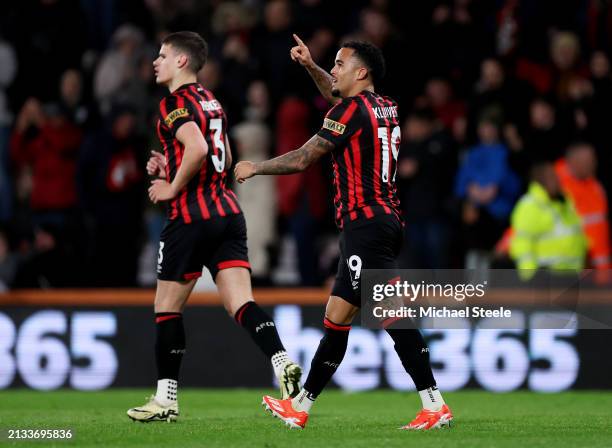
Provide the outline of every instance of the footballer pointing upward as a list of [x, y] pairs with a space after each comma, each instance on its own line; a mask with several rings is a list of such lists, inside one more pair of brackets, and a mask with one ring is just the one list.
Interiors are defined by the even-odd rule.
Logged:
[[204, 266], [210, 271], [226, 310], [248, 331], [256, 344], [271, 361], [284, 398], [294, 396], [299, 392], [300, 367], [289, 360], [272, 319], [254, 302], [251, 287], [247, 250], [245, 221], [235, 194], [226, 185], [227, 168], [231, 165], [231, 152], [227, 135], [227, 120], [222, 107], [211, 92], [196, 82], [196, 75], [206, 62], [208, 45], [196, 32], [179, 32], [166, 36], [154, 64], [156, 82], [167, 87], [170, 93], [161, 100], [157, 131], [164, 154], [154, 152], [147, 165], [148, 174], [158, 176], [149, 189], [149, 197], [155, 203], [165, 200], [168, 211], [167, 221], [160, 237], [157, 272], [158, 278], [155, 300], [155, 320], [157, 333], [155, 347], [158, 376], [156, 393], [145, 405], [128, 410], [128, 417], [139, 421], [174, 420], [178, 417], [177, 388], [179, 371], [186, 344], [182, 315], [184, 307]]
[[[397, 105], [392, 99], [377, 94], [374, 89], [384, 74], [385, 64], [381, 51], [370, 43], [352, 41], [344, 44], [338, 52], [330, 75], [314, 63], [306, 45], [294, 34], [297, 45], [291, 49], [291, 58], [306, 68], [324, 97], [335, 104], [327, 114], [320, 131], [300, 148], [274, 159], [256, 163], [245, 161], [238, 163], [235, 169], [236, 181], [242, 182], [255, 175], [291, 174], [303, 171], [325, 154], [331, 153], [334, 174], [336, 222], [340, 230], [340, 258], [336, 279], [327, 304], [324, 321], [325, 333], [315, 354], [307, 380], [295, 398], [277, 399], [267, 396], [263, 398], [264, 407], [293, 428], [304, 428], [312, 405], [331, 378], [345, 355], [351, 323], [360, 306], [361, 269], [397, 269], [396, 258], [401, 248], [403, 235], [395, 179], [400, 133]], [[436, 386], [430, 365], [429, 352], [421, 333], [415, 329], [397, 329], [397, 322], [382, 322], [395, 344], [394, 347], [403, 365], [415, 384], [424, 407], [404, 429], [431, 429], [448, 425], [453, 417]]]

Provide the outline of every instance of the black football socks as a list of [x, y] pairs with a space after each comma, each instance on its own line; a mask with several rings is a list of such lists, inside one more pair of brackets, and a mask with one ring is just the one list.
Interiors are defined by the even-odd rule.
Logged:
[[[284, 354], [283, 358], [287, 360], [285, 350], [279, 336], [274, 322], [266, 312], [262, 309], [253, 301], [249, 301], [239, 308], [234, 317], [238, 324], [247, 330], [253, 340], [265, 355], [272, 360], [275, 354]], [[280, 357], [276, 355], [275, 360]]]
[[430, 363], [429, 349], [420, 331], [416, 329], [398, 329], [386, 328], [388, 333], [394, 341], [394, 347], [406, 371], [411, 377], [418, 391], [432, 387], [436, 385], [431, 368]]
[[325, 332], [311, 363], [311, 368], [307, 379], [304, 385], [304, 389], [312, 401], [320, 394], [331, 378], [339, 366], [345, 355], [348, 343], [348, 337], [351, 326], [335, 324], [326, 318], [324, 321]]
[[156, 338], [155, 349], [158, 377], [157, 392], [155, 398], [160, 405], [167, 406], [177, 401], [177, 397], [178, 377], [182, 358], [185, 352], [185, 335], [182, 314], [174, 312], [155, 313], [156, 331]]

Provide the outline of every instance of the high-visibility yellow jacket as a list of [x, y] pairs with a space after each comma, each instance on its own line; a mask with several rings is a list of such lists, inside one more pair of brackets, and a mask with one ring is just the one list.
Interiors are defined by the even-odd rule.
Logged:
[[565, 200], [551, 199], [545, 189], [539, 183], [533, 182], [529, 185], [528, 192], [519, 200], [511, 215], [511, 224], [513, 233], [510, 245], [510, 256], [514, 260], [522, 278], [531, 278], [537, 269], [542, 268], [560, 272], [567, 271], [577, 272], [583, 269], [587, 250], [587, 240], [581, 225], [581, 220], [571, 200], [566, 196]]

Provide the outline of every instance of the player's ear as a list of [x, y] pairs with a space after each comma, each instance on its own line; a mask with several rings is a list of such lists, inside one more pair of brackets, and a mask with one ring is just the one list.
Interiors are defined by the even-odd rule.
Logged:
[[368, 73], [368, 72], [367, 68], [363, 67], [362, 67], [358, 69], [357, 74], [357, 80], [359, 80], [359, 81], [367, 79]]
[[178, 64], [178, 68], [181, 69], [185, 67], [188, 63], [188, 59], [186, 55], [184, 54], [179, 54], [177, 60]]

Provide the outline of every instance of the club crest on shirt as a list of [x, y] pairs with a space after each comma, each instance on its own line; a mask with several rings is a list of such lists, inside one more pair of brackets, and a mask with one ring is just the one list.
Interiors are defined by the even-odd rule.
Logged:
[[172, 111], [168, 114], [164, 120], [167, 126], [170, 126], [173, 122], [179, 118], [188, 116], [189, 114], [188, 110], [185, 108], [179, 108]]
[[343, 124], [335, 121], [325, 117], [324, 121], [323, 128], [327, 129], [335, 133], [339, 134], [343, 134], [347, 126]]

